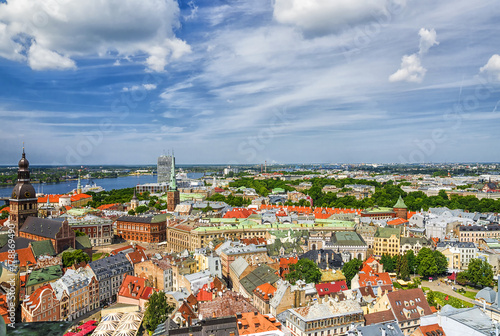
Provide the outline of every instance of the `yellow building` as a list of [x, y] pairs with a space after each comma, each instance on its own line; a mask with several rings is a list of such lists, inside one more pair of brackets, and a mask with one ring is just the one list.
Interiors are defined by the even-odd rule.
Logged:
[[400, 251], [401, 228], [381, 228], [379, 227], [375, 233], [374, 240], [374, 255], [379, 256], [386, 254], [392, 256], [399, 255]]

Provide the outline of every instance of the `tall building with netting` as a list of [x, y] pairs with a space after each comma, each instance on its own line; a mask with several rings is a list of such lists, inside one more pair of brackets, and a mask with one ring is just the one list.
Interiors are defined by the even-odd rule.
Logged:
[[160, 183], [168, 183], [170, 182], [172, 167], [173, 155], [163, 155], [159, 157], [158, 156], [157, 171], [157, 182]]

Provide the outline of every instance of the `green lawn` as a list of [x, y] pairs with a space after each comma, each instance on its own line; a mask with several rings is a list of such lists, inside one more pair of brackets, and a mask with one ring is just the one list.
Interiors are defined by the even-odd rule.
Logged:
[[425, 292], [429, 291], [431, 289], [428, 287], [422, 287], [421, 289]]
[[478, 292], [467, 291], [464, 293], [459, 293], [462, 295], [470, 299], [474, 300], [477, 293]]
[[[442, 307], [448, 304], [456, 308], [471, 307], [475, 306], [473, 305], [475, 304], [469, 303], [458, 298], [441, 292], [434, 291], [435, 297], [436, 302]], [[448, 296], [448, 300], [445, 300], [446, 296]]]
[[[100, 259], [103, 255], [103, 253], [96, 253], [92, 255], [92, 261], [94, 261]], [[104, 255], [105, 257], [109, 256], [109, 253], [107, 253]]]

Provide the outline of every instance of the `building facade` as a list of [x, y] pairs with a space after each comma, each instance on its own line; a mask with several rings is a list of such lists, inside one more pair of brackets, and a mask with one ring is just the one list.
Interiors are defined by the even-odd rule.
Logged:
[[116, 301], [117, 294], [125, 276], [129, 275], [133, 275], [134, 269], [130, 261], [127, 259], [125, 254], [119, 253], [116, 255], [111, 255], [105, 258], [90, 262], [87, 267], [89, 267], [99, 282], [99, 301], [101, 305], [108, 304]]
[[129, 216], [123, 216], [117, 219], [116, 223], [117, 227], [117, 235], [126, 240], [151, 243], [159, 243], [166, 240], [166, 214], [160, 215]]

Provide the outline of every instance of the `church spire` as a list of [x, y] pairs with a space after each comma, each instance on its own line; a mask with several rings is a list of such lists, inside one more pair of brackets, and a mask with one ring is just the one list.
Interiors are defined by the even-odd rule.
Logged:
[[172, 154], [172, 161], [170, 179], [170, 190], [177, 190], [176, 180], [175, 171], [175, 158]]

